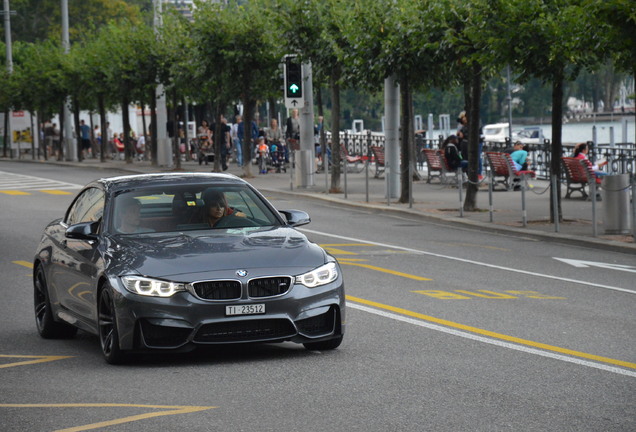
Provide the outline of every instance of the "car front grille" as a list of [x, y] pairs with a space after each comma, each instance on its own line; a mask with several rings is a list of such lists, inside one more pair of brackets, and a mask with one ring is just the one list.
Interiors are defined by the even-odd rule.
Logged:
[[210, 300], [232, 300], [241, 298], [241, 294], [242, 286], [240, 281], [232, 280], [220, 280], [218, 281], [212, 281], [198, 282], [193, 284], [196, 295], [203, 299]]
[[287, 292], [291, 285], [291, 277], [287, 276], [281, 276], [277, 277], [270, 277], [253, 279], [249, 281], [248, 287], [249, 297], [254, 298], [259, 298], [276, 296], [281, 295]]
[[300, 333], [309, 336], [317, 336], [332, 333], [335, 331], [336, 319], [336, 312], [335, 307], [332, 306], [326, 313], [302, 320], [296, 321], [296, 324]]
[[240, 342], [270, 340], [287, 338], [295, 335], [296, 331], [292, 322], [286, 319], [260, 319], [256, 320], [220, 322], [221, 323], [206, 324], [199, 329], [194, 338], [194, 342], [203, 343], [219, 343]]

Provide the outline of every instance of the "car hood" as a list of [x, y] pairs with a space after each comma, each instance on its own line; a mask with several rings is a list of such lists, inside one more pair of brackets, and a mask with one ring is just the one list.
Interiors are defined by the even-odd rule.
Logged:
[[159, 234], [151, 234], [132, 236], [110, 236], [106, 254], [110, 259], [110, 269], [117, 275], [136, 273], [146, 276], [186, 281], [198, 280], [213, 277], [236, 277], [236, 270], [248, 270], [251, 276], [262, 274], [298, 274], [320, 266], [326, 262], [326, 255], [323, 249], [317, 245], [308, 241], [305, 235], [289, 227], [265, 228], [246, 228], [222, 230], [213, 230], [165, 235]]

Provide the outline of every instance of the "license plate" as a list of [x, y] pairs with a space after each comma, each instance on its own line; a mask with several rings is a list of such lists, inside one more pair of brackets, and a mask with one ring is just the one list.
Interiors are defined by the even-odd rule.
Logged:
[[249, 304], [247, 305], [236, 305], [226, 306], [226, 316], [245, 315], [265, 314], [265, 304]]

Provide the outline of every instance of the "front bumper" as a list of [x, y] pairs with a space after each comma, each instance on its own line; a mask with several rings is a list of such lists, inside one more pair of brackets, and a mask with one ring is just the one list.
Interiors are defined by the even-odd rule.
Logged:
[[[168, 298], [150, 297], [134, 294], [126, 290], [118, 279], [111, 279], [111, 286], [115, 287], [114, 298], [121, 349], [138, 351], [153, 350], [178, 350], [194, 345], [290, 341], [298, 343], [324, 341], [344, 335], [345, 311], [344, 283], [340, 275], [334, 282], [320, 287], [310, 288], [294, 283], [285, 294], [269, 298], [249, 298], [245, 296], [235, 301], [217, 301], [203, 300], [189, 292], [180, 292]], [[226, 316], [226, 305], [264, 304], [266, 313], [257, 315]]]

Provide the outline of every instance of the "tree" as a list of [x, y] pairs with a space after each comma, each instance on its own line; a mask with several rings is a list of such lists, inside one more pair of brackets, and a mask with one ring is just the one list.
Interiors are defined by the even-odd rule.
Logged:
[[345, 81], [347, 63], [342, 61], [342, 55], [350, 50], [349, 44], [343, 34], [348, 24], [346, 11], [347, 3], [341, 0], [305, 0], [301, 1], [291, 0], [280, 0], [274, 2], [270, 9], [277, 24], [288, 43], [289, 53], [299, 54], [302, 60], [311, 62], [313, 74], [318, 77], [319, 81], [323, 79], [329, 83], [332, 107], [331, 114], [331, 161], [332, 167], [330, 192], [337, 193], [341, 191], [340, 184], [341, 173], [340, 168], [340, 129], [341, 111], [340, 107], [341, 93], [341, 88]]
[[[17, 12], [12, 18], [12, 37], [14, 41], [32, 42], [43, 41], [47, 39], [51, 39], [59, 42], [61, 38], [61, 11], [60, 0], [11, 0], [11, 8]], [[119, 0], [69, 0], [69, 35], [72, 43], [76, 42], [87, 37], [87, 30], [93, 31], [111, 21], [131, 20], [138, 23], [141, 19], [140, 8], [131, 1]]]
[[279, 44], [274, 33], [270, 30], [272, 23], [266, 20], [264, 10], [257, 0], [243, 6], [232, 4], [225, 7], [214, 3], [201, 4], [197, 9], [193, 30], [195, 61], [198, 66], [195, 79], [203, 85], [202, 90], [207, 92], [216, 103], [216, 126], [220, 128], [220, 116], [228, 102], [238, 93], [244, 104], [244, 125], [245, 139], [243, 143], [243, 154], [247, 163], [243, 165], [245, 177], [251, 177], [251, 144], [252, 136], [251, 125], [257, 100], [269, 91], [277, 74], [280, 57]]
[[[509, 62], [519, 74], [521, 80], [527, 80], [532, 76], [552, 84], [552, 112], [551, 175], [558, 180], [561, 174], [560, 159], [562, 155], [562, 138], [564, 83], [575, 78], [582, 67], [591, 68], [599, 64], [599, 52], [589, 48], [598, 46], [603, 41], [598, 31], [597, 18], [592, 15], [593, 9], [586, 7], [585, 0], [498, 0], [491, 3], [491, 11], [501, 18], [491, 26], [492, 33], [499, 36], [488, 39], [493, 54], [503, 62]], [[558, 218], [562, 220], [560, 188], [551, 191], [551, 198], [556, 192], [558, 205]], [[551, 219], [555, 213], [553, 206], [554, 199], [550, 199]]]
[[[598, 31], [603, 37], [599, 51], [607, 53], [619, 69], [630, 74], [636, 79], [636, 30], [636, 9], [631, 0], [588, 0], [582, 5], [594, 19], [594, 23]], [[635, 131], [635, 143], [636, 141], [636, 129]]]

